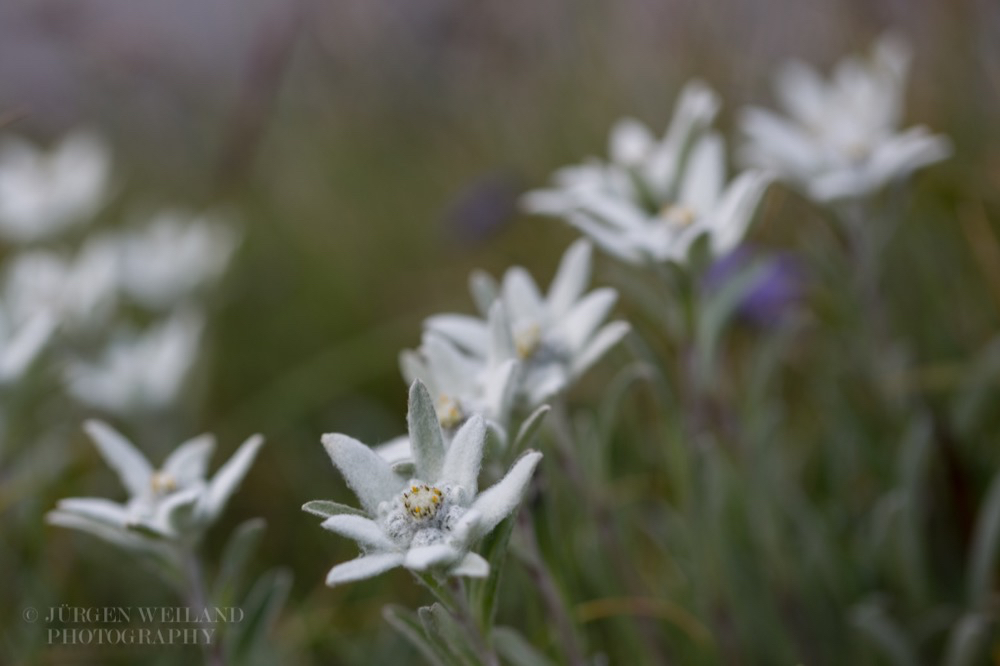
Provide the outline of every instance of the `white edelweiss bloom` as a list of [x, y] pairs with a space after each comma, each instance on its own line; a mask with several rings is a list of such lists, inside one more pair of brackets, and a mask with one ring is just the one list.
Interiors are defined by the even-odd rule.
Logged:
[[68, 364], [65, 373], [65, 381], [70, 394], [82, 403], [115, 413], [127, 413], [138, 410], [163, 408], [174, 401], [197, 357], [203, 324], [202, 316], [185, 310], [142, 333], [125, 332], [113, 339], [96, 362], [75, 361]]
[[778, 100], [787, 116], [756, 108], [744, 109], [740, 122], [746, 141], [740, 153], [745, 164], [770, 170], [814, 200], [824, 202], [867, 196], [894, 180], [905, 178], [915, 170], [946, 158], [952, 153], [948, 138], [932, 134], [921, 125], [900, 132], [910, 51], [899, 35], [886, 34], [876, 42], [870, 60], [852, 57], [841, 60], [828, 82], [813, 68], [798, 62], [786, 63], [775, 80]]
[[176, 211], [164, 211], [157, 215], [146, 227], [125, 232], [121, 240], [120, 273], [119, 278], [122, 291], [144, 306], [154, 308], [170, 307], [190, 293], [220, 276], [226, 267], [238, 242], [238, 233], [209, 215], [193, 216]]
[[435, 408], [440, 424], [450, 434], [472, 414], [479, 414], [502, 433], [509, 417], [514, 395], [516, 359], [481, 358], [464, 353], [450, 340], [432, 329], [424, 332], [419, 350], [404, 350], [400, 356], [400, 369], [408, 384], [420, 379], [436, 397]]
[[18, 243], [34, 242], [53, 235], [75, 224], [89, 220], [104, 202], [108, 193], [111, 175], [111, 157], [107, 146], [97, 135], [81, 130], [68, 135], [50, 151], [42, 151], [20, 138], [6, 137], [0, 143], [0, 236]]
[[518, 360], [518, 392], [530, 407], [536, 407], [577, 379], [631, 330], [627, 322], [619, 321], [604, 324], [617, 299], [617, 292], [610, 288], [599, 288], [584, 294], [591, 277], [592, 245], [581, 239], [572, 244], [565, 253], [547, 294], [543, 296], [535, 281], [523, 267], [513, 267], [506, 272], [500, 285], [492, 288], [481, 284], [477, 289], [482, 293], [490, 289], [499, 295], [490, 309], [486, 320], [459, 314], [444, 314], [427, 318], [425, 328], [448, 338], [472, 355], [498, 362], [511, 359]]
[[115, 241], [110, 237], [102, 235], [90, 238], [73, 258], [68, 258], [54, 252], [38, 250], [17, 254], [9, 264], [5, 273], [4, 294], [10, 315], [16, 321], [26, 321], [41, 312], [47, 313], [66, 329], [77, 329], [103, 323], [114, 309], [117, 297], [117, 288], [115, 276]]
[[486, 438], [486, 424], [480, 416], [470, 417], [446, 446], [430, 394], [420, 382], [414, 382], [410, 393], [409, 436], [413, 446], [414, 476], [408, 480], [395, 473], [388, 462], [366, 445], [342, 434], [324, 434], [323, 443], [333, 462], [361, 503], [362, 512], [333, 502], [317, 501], [306, 503], [302, 509], [326, 518], [321, 527], [358, 541], [362, 556], [331, 568], [325, 583], [331, 586], [371, 577], [401, 565], [415, 571], [435, 570], [453, 576], [487, 577], [490, 565], [470, 548], [518, 507], [542, 454], [531, 450], [520, 457], [502, 479], [482, 493], [478, 492], [478, 479]]
[[714, 92], [696, 81], [684, 87], [666, 136], [658, 142], [644, 125], [630, 118], [618, 122], [612, 131], [610, 145], [611, 163], [594, 162], [556, 172], [555, 188], [531, 192], [523, 200], [528, 211], [562, 217], [619, 260], [635, 264], [670, 261], [684, 262], [695, 239], [706, 233], [713, 252], [719, 256], [734, 248], [742, 239], [770, 180], [764, 174], [752, 171], [741, 174], [727, 186], [724, 142], [719, 134], [708, 130], [720, 104]]
[[196, 538], [216, 520], [250, 468], [263, 442], [260, 434], [248, 438], [210, 480], [206, 478], [208, 462], [215, 446], [215, 437], [207, 434], [196, 437], [182, 444], [169, 455], [159, 469], [155, 469], [143, 454], [122, 435], [103, 422], [92, 420], [86, 422], [84, 427], [108, 465], [117, 473], [130, 498], [124, 504], [101, 498], [71, 498], [60, 500], [56, 508], [46, 515], [47, 522], [88, 532], [118, 545], [140, 550], [154, 548], [166, 541]]
[[8, 384], [17, 380], [22, 376], [46, 345], [56, 327], [56, 320], [47, 312], [39, 312], [29, 318], [22, 323], [16, 323], [9, 315], [5, 306], [0, 303], [0, 385]]

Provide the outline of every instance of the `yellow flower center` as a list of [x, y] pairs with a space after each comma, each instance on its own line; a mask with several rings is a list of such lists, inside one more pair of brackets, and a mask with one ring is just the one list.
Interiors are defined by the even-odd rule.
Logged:
[[541, 340], [541, 327], [537, 324], [533, 324], [524, 327], [515, 334], [514, 339], [516, 351], [519, 358], [523, 360], [530, 358], [539, 347]]
[[463, 413], [460, 404], [453, 398], [445, 394], [441, 394], [438, 398], [435, 410], [439, 421], [442, 427], [449, 429], [459, 425], [463, 419]]
[[432, 518], [437, 514], [442, 502], [442, 491], [436, 487], [423, 484], [421, 485], [411, 485], [409, 489], [403, 493], [403, 504], [409, 515], [419, 522], [423, 522]]
[[177, 483], [173, 476], [164, 472], [158, 471], [153, 474], [150, 481], [150, 484], [153, 491], [157, 495], [170, 493], [177, 489]]
[[696, 211], [689, 206], [676, 204], [667, 204], [660, 210], [660, 217], [666, 221], [669, 225], [676, 227], [685, 227], [695, 222], [697, 216]]

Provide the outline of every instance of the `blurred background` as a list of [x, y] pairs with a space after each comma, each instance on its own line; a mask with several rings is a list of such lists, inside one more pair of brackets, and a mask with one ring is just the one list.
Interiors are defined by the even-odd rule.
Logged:
[[[262, 516], [269, 526], [256, 567], [288, 566], [295, 582], [271, 635], [282, 664], [381, 664], [405, 658], [409, 650], [381, 619], [384, 602], [416, 607], [425, 594], [402, 572], [332, 590], [322, 584], [328, 567], [353, 555], [354, 544], [324, 532], [298, 506], [318, 497], [353, 502], [319, 444], [320, 434], [337, 430], [374, 444], [404, 431], [406, 388], [396, 367], [398, 350], [418, 345], [421, 319], [438, 311], [472, 311], [465, 280], [474, 266], [498, 274], [511, 264], [525, 265], [546, 285], [572, 233], [558, 221], [528, 218], [516, 210], [519, 193], [544, 184], [553, 168], [605, 153], [608, 129], [620, 115], [637, 116], [658, 131], [665, 127], [681, 84], [699, 76], [723, 94], [722, 130], [732, 139], [734, 112], [747, 103], [772, 106], [771, 77], [776, 65], [793, 56], [826, 69], [845, 53], [863, 51], [889, 26], [906, 35], [914, 46], [906, 119], [952, 137], [955, 157], [917, 176], [911, 206], [886, 258], [885, 281], [893, 318], [906, 333], [905, 392], [919, 394], [931, 413], [947, 413], [997, 332], [1000, 313], [1000, 5], [991, 0], [630, 0], [544, 3], [375, 0], [5, 0], [0, 6], [0, 129], [48, 145], [78, 126], [98, 130], [112, 146], [116, 193], [93, 226], [117, 228], [150, 207], [225, 208], [244, 236], [224, 279], [210, 296], [202, 356], [180, 406], [141, 425], [88, 409], [24, 414], [6, 448], [16, 453], [32, 449], [36, 432], [58, 441], [34, 467], [54, 470], [5, 497], [0, 512], [4, 542], [3, 643], [15, 663], [129, 663], [129, 657], [81, 648], [46, 650], [19, 617], [21, 605], [121, 606], [164, 603], [170, 593], [128, 566], [127, 557], [93, 538], [42, 525], [40, 516], [62, 496], [121, 496], [117, 482], [78, 427], [89, 415], [109, 418], [158, 461], [180, 439], [208, 430], [219, 435], [218, 465], [251, 433], [264, 432], [268, 442], [223, 519], [209, 534], [208, 552], [217, 555], [227, 532], [247, 517]], [[783, 394], [794, 483], [845, 534], [868, 489], [863, 480], [843, 507], [817, 448], [855, 438], [880, 479], [891, 478], [899, 429], [852, 430], [832, 406]], [[959, 434], [958, 490], [949, 495], [970, 524], [997, 462], [996, 373], [985, 372], [978, 416]], [[823, 216], [792, 194], [777, 192], [750, 240], [771, 249], [798, 252]], [[800, 614], [804, 637], [853, 640], [830, 607], [880, 588], [873, 580], [829, 572], [820, 612]], [[813, 329], [784, 360], [793, 387], [810, 380], [811, 364], [850, 365], [822, 336], [824, 299], [820, 288]], [[573, 395], [586, 404], [623, 363], [624, 352], [605, 361]], [[735, 652], [713, 647], [698, 663], [769, 663], [737, 639]], [[770, 630], [795, 632], [795, 589], [766, 584], [786, 605]], [[923, 599], [958, 597], [964, 583], [944, 576]], [[592, 627], [592, 645], [615, 656], [615, 627]], [[964, 552], [961, 521], [945, 511], [942, 534]], [[510, 599], [501, 612], [509, 623], [531, 599]], [[618, 449], [620, 470], [636, 472], [642, 461]], [[806, 535], [785, 534], [780, 543], [787, 557]], [[852, 377], [819, 373], [832, 392]], [[746, 556], [747, 572], [781, 564]], [[735, 621], [717, 616], [711, 632], [719, 637]], [[143, 656], [179, 664], [182, 652]], [[846, 542], [839, 557], [866, 559]], [[853, 663], [821, 654], [807, 663]], [[789, 649], [786, 664], [810, 651]], [[506, 589], [525, 589], [514, 573]], [[763, 344], [748, 331], [746, 345]], [[568, 596], [586, 602], [586, 589]]]

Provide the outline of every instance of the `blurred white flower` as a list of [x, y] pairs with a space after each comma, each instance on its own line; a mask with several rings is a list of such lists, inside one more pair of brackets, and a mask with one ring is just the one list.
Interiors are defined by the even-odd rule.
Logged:
[[618, 321], [604, 324], [617, 299], [617, 292], [610, 288], [599, 288], [585, 294], [591, 275], [592, 245], [585, 240], [577, 240], [565, 253], [547, 294], [543, 296], [535, 281], [523, 267], [513, 267], [506, 272], [500, 285], [491, 285], [485, 276], [479, 275], [474, 286], [474, 296], [482, 303], [490, 292], [497, 294], [486, 320], [466, 315], [446, 314], [432, 316], [426, 320], [424, 327], [451, 340], [469, 354], [496, 364], [511, 360], [518, 360], [518, 392], [530, 407], [536, 407], [577, 379], [626, 335], [630, 328], [626, 322]]
[[16, 321], [26, 321], [39, 312], [49, 313], [58, 323], [69, 328], [90, 326], [105, 321], [113, 310], [116, 299], [115, 263], [117, 250], [113, 239], [106, 236], [95, 236], [88, 240], [72, 260], [56, 253], [40, 250], [25, 252], [15, 256], [7, 267], [4, 291], [11, 317]]
[[215, 438], [207, 433], [182, 444], [166, 458], [161, 468], [156, 470], [139, 450], [122, 435], [103, 422], [91, 420], [84, 427], [108, 465], [116, 472], [129, 494], [129, 501], [121, 503], [101, 498], [71, 498], [60, 500], [56, 509], [46, 514], [47, 522], [88, 532], [118, 545], [140, 550], [154, 548], [164, 540], [195, 539], [215, 521], [251, 466], [263, 442], [261, 435], [249, 437], [211, 479], [206, 478], [208, 462], [215, 447]]
[[778, 100], [787, 117], [760, 108], [748, 108], [742, 113], [741, 126], [747, 139], [740, 157], [745, 164], [768, 169], [818, 202], [867, 196], [893, 180], [906, 177], [915, 170], [948, 157], [951, 153], [951, 143], [944, 137], [930, 134], [927, 128], [920, 126], [901, 131], [906, 79], [911, 53], [899, 35], [886, 34], [876, 42], [870, 60], [853, 57], [842, 59], [827, 82], [814, 68], [798, 62], [787, 63], [780, 71], [775, 83]]
[[176, 211], [165, 211], [157, 215], [146, 227], [125, 232], [120, 241], [120, 286], [122, 291], [144, 306], [152, 308], [168, 308], [205, 284], [219, 277], [225, 269], [238, 242], [238, 233], [209, 215], [193, 216]]
[[522, 202], [529, 211], [561, 217], [591, 238], [606, 251], [624, 262], [636, 264], [670, 261], [684, 262], [695, 239], [706, 233], [713, 253], [722, 255], [735, 247], [742, 239], [770, 180], [764, 174], [752, 171], [742, 174], [726, 187], [725, 149], [721, 136], [709, 130], [718, 108], [718, 99], [714, 92], [696, 81], [684, 87], [665, 137], [658, 142], [644, 125], [630, 118], [618, 122], [611, 132], [609, 164], [596, 161], [559, 170], [554, 177], [556, 187], [527, 193]]
[[462, 352], [446, 337], [433, 331], [424, 331], [421, 347], [417, 351], [405, 350], [400, 355], [401, 373], [408, 384], [420, 379], [436, 397], [435, 406], [440, 424], [448, 432], [453, 431], [471, 415], [478, 414], [502, 431], [507, 423], [514, 395], [516, 359], [480, 358]]
[[106, 348], [101, 358], [95, 362], [75, 361], [67, 365], [65, 379], [69, 392], [82, 403], [115, 413], [126, 413], [138, 410], [159, 409], [168, 406], [175, 400], [197, 356], [203, 324], [201, 316], [185, 310], [143, 332], [120, 332]]
[[104, 202], [108, 193], [111, 175], [111, 157], [108, 147], [97, 135], [81, 130], [68, 135], [49, 151], [41, 150], [20, 138], [6, 137], [0, 143], [0, 236], [12, 241], [22, 243], [40, 240], [53, 235], [75, 224], [89, 220]]
[[480, 416], [469, 418], [446, 447], [431, 396], [421, 382], [414, 382], [410, 392], [409, 437], [413, 444], [414, 478], [399, 477], [385, 460], [363, 443], [341, 434], [325, 434], [322, 441], [330, 457], [360, 501], [362, 512], [333, 502], [317, 501], [306, 503], [302, 509], [326, 518], [321, 527], [358, 541], [362, 556], [332, 568], [325, 581], [331, 586], [371, 577], [400, 566], [417, 571], [433, 570], [453, 576], [486, 577], [490, 571], [488, 562], [469, 548], [518, 507], [542, 454], [531, 450], [520, 457], [503, 478], [484, 492], [478, 493], [478, 479], [486, 438], [486, 424]]
[[15, 323], [6, 311], [5, 307], [0, 303], [0, 385], [16, 381], [21, 377], [45, 346], [56, 326], [56, 321], [49, 313], [40, 312], [21, 323]]

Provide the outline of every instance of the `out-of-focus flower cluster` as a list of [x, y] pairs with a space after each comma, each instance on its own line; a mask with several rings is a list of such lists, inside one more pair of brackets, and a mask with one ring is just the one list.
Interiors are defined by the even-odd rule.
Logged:
[[19, 379], [39, 357], [49, 357], [68, 394], [84, 405], [117, 414], [165, 409], [177, 398], [197, 356], [204, 322], [200, 301], [206, 286], [222, 274], [238, 242], [238, 232], [220, 215], [199, 215], [169, 209], [125, 225], [105, 213], [117, 190], [110, 149], [97, 134], [77, 130], [46, 151], [16, 136], [0, 136], [0, 238], [6, 246], [0, 279], [0, 381], [9, 384]]

